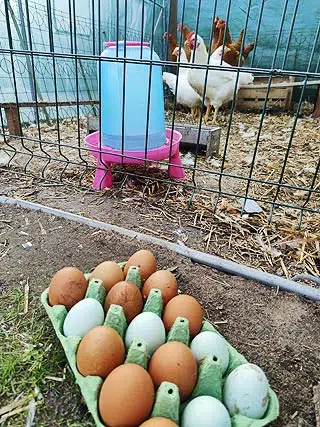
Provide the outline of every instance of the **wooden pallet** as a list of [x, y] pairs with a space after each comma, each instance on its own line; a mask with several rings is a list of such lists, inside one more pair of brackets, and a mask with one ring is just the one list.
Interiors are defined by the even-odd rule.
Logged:
[[[238, 93], [236, 108], [240, 111], [261, 111], [263, 108], [267, 91], [265, 87], [264, 88], [254, 87], [261, 85], [267, 85], [269, 80], [269, 76], [257, 76], [254, 80], [254, 84], [249, 88], [241, 88]], [[269, 110], [288, 111], [291, 107], [293, 87], [275, 87], [270, 89], [268, 98], [267, 109]], [[283, 83], [291, 83], [294, 81], [294, 77], [282, 76], [284, 77], [274, 77], [272, 80], [272, 84]]]
[[31, 107], [36, 108], [51, 107], [55, 107], [58, 103], [58, 106], [66, 106], [89, 105], [95, 105], [99, 102], [95, 100], [80, 100], [78, 101], [61, 101], [57, 102], [43, 101], [35, 101], [15, 103], [16, 102], [4, 103], [0, 104], [0, 107], [4, 109], [10, 136], [23, 136], [20, 114], [19, 112], [20, 108], [27, 108]]

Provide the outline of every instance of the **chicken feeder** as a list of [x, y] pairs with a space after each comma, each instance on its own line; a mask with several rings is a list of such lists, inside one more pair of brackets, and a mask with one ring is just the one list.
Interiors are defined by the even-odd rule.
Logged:
[[111, 164], [115, 163], [128, 164], [144, 164], [148, 162], [169, 159], [169, 173], [172, 178], [179, 179], [184, 179], [184, 172], [180, 158], [179, 147], [182, 136], [179, 132], [165, 128], [165, 117], [162, 72], [162, 66], [138, 62], [142, 60], [153, 60], [160, 61], [159, 57], [150, 47], [150, 43], [129, 41], [125, 42], [106, 42], [98, 67], [101, 92], [101, 131], [88, 135], [85, 139], [91, 153], [97, 160], [97, 165], [93, 188], [97, 189], [112, 188]]
[[179, 147], [182, 136], [179, 132], [166, 129], [166, 142], [160, 148], [148, 149], [146, 154], [144, 150], [138, 151], [124, 151], [102, 146], [100, 142], [100, 136], [99, 132], [95, 132], [87, 136], [85, 140], [89, 148], [91, 153], [97, 159], [97, 164], [93, 187], [95, 189], [112, 188], [112, 179], [111, 166], [113, 163], [128, 164], [144, 164], [145, 162], [158, 161], [169, 159], [169, 174], [172, 179], [183, 179], [185, 175], [180, 156]]
[[138, 62], [142, 60], [153, 60], [160, 61], [159, 56], [150, 48], [150, 44], [146, 42], [141, 43], [132, 41], [115, 43], [117, 42], [105, 42], [105, 49], [100, 56], [105, 60], [100, 60], [101, 73], [99, 73], [101, 89], [101, 131], [102, 135], [101, 146], [119, 150], [141, 151], [158, 148], [166, 143], [164, 101], [162, 74], [162, 66]]

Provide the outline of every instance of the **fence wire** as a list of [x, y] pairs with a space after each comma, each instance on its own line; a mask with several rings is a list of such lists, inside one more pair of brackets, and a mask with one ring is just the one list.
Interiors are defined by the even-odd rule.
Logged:
[[[0, 160], [0, 170], [6, 173], [25, 174], [50, 181], [89, 187], [99, 174], [102, 188], [110, 173], [110, 163], [105, 161], [101, 137], [95, 147], [89, 147], [84, 141], [89, 129], [102, 132], [102, 120], [100, 115], [102, 66], [108, 63], [123, 64], [124, 75], [131, 64], [150, 66], [146, 118], [147, 122], [143, 157], [125, 153], [125, 109], [122, 110], [122, 138], [120, 151], [112, 169], [115, 185], [122, 189], [132, 177], [142, 181], [142, 195], [154, 181], [167, 190], [162, 193], [165, 201], [177, 186], [184, 188], [190, 204], [199, 193], [214, 195], [213, 209], [226, 197], [241, 200], [241, 213], [246, 213], [246, 201], [254, 201], [269, 211], [270, 222], [277, 209], [297, 210], [300, 226], [305, 212], [320, 214], [320, 134], [317, 120], [310, 117], [300, 121], [303, 110], [316, 100], [320, 77], [320, 18], [307, 29], [297, 26], [304, 1], [282, 1], [280, 13], [272, 29], [264, 20], [265, 12], [275, 0], [248, 0], [246, 10], [241, 10], [242, 22], [233, 19], [236, 0], [225, 2], [223, 19], [234, 41], [242, 26], [244, 30], [238, 64], [217, 66], [210, 63], [210, 55], [204, 63], [174, 61], [172, 55], [173, 47], [186, 48], [183, 32], [177, 32], [177, 23], [195, 32], [195, 44], [202, 37], [209, 47], [215, 40], [214, 26], [208, 29], [208, 20], [212, 23], [221, 7], [221, 1], [198, 0], [192, 9], [190, 0], [183, 0], [176, 11], [176, 1], [162, 3], [149, 0], [70, 1], [46, 0], [35, 2], [24, 0], [1, 0], [0, 5]], [[183, 155], [184, 180], [174, 180], [171, 173], [176, 164], [173, 160], [174, 140], [169, 138], [169, 160], [151, 161], [148, 157], [148, 143], [152, 97], [151, 90], [154, 68], [159, 65], [176, 76], [175, 89], [170, 91], [166, 86], [166, 128], [172, 131], [177, 127], [187, 129], [193, 134], [192, 154]], [[205, 108], [213, 70], [235, 75], [236, 86], [242, 73], [254, 73], [255, 81], [263, 84], [263, 89], [244, 89], [230, 97], [230, 107], [223, 111], [221, 128], [204, 126]], [[179, 105], [180, 84], [184, 71], [191, 68], [203, 74], [204, 87], [199, 118], [194, 118]], [[160, 59], [141, 57], [136, 59], [101, 57], [104, 41], [148, 41]], [[204, 136], [221, 146], [210, 159], [204, 155], [202, 144]], [[130, 87], [135, 82], [122, 80], [122, 99], [113, 101], [125, 106]], [[251, 42], [255, 44], [245, 64], [241, 63], [245, 50]], [[228, 53], [227, 31], [223, 33], [222, 56]], [[134, 162], [143, 159], [143, 164], [132, 168], [128, 164]], [[279, 81], [285, 82], [288, 87], [276, 87]], [[299, 86], [290, 87], [291, 81], [300, 82]]]

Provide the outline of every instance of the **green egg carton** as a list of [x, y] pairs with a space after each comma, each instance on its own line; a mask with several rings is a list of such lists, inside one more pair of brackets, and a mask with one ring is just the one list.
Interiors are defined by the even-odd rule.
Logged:
[[[48, 296], [48, 288], [41, 294], [41, 301], [54, 328], [56, 334], [63, 348], [68, 361], [84, 399], [97, 427], [104, 427], [99, 415], [98, 404], [100, 389], [103, 383], [103, 379], [97, 376], [82, 376], [77, 369], [76, 358], [77, 349], [81, 339], [80, 337], [65, 337], [63, 334], [63, 326], [67, 311], [63, 305], [50, 306]], [[165, 416], [177, 420], [179, 416], [179, 393], [176, 385], [168, 383], [163, 383], [158, 389], [153, 410], [156, 416]], [[107, 313], [104, 321], [104, 325], [111, 327], [117, 331], [123, 339], [127, 328], [127, 324], [122, 307], [115, 305], [111, 305]], [[136, 363], [146, 369], [149, 361], [149, 356], [147, 353], [146, 344], [141, 340], [136, 339], [129, 348], [125, 363]], [[93, 298], [100, 302], [103, 307], [106, 295], [106, 291], [101, 280], [91, 279], [88, 286], [85, 298]], [[155, 290], [150, 292], [149, 297], [144, 307], [144, 311], [151, 311], [161, 317], [163, 303], [162, 302], [161, 291]], [[131, 282], [141, 288], [141, 281], [138, 267], [131, 267], [125, 279]], [[91, 273], [86, 273], [85, 276], [88, 281]], [[122, 269], [126, 263], [121, 263]]]
[[[219, 361], [206, 357], [198, 367], [198, 378], [197, 383], [189, 400], [180, 405], [179, 388], [174, 384], [164, 381], [157, 390], [155, 403], [150, 417], [164, 417], [170, 419], [179, 425], [180, 416], [187, 403], [195, 397], [206, 395], [214, 397], [222, 401], [222, 392], [225, 379], [230, 372], [242, 364], [250, 362], [226, 341], [228, 347], [230, 359], [228, 369], [222, 378]], [[42, 303], [52, 323], [57, 336], [60, 341], [85, 401], [97, 427], [105, 426], [100, 419], [98, 407], [99, 392], [103, 382], [102, 378], [95, 376], [83, 377], [79, 372], [76, 365], [76, 355], [78, 346], [81, 341], [81, 337], [64, 337], [63, 332], [63, 323], [68, 311], [63, 305], [50, 306], [48, 302], [48, 288], [41, 295]], [[270, 400], [264, 418], [256, 420], [240, 415], [231, 416], [232, 427], [263, 427], [275, 420], [279, 414], [279, 405], [277, 397], [271, 387], [269, 391]], [[147, 351], [147, 345], [143, 340], [135, 339], [129, 349], [124, 363], [135, 363], [147, 369], [150, 356]], [[104, 324], [116, 330], [123, 339], [127, 328], [127, 323], [121, 306], [111, 305], [105, 317]], [[188, 320], [178, 316], [169, 332], [166, 341], [179, 341], [189, 346], [190, 340]], [[162, 317], [163, 305], [161, 291], [157, 289], [152, 289], [144, 306], [143, 312], [150, 311]], [[94, 298], [104, 305], [106, 293], [101, 280], [92, 279], [89, 283], [85, 298]], [[125, 279], [141, 287], [141, 281], [138, 267], [131, 267]], [[212, 331], [222, 336], [208, 321], [204, 321], [201, 331]], [[126, 263], [120, 263], [123, 269]], [[86, 274], [87, 281], [91, 274]]]
[[[259, 419], [254, 419], [238, 414], [231, 417], [232, 427], [262, 427], [266, 426], [279, 417], [279, 402], [276, 393], [269, 386], [269, 403], [263, 418]], [[243, 364], [249, 363], [243, 355], [241, 354], [225, 340], [228, 347], [229, 355], [229, 364], [227, 370], [224, 375], [221, 382], [221, 392], [226, 378], [230, 372], [239, 366]], [[217, 333], [224, 338], [207, 320], [203, 324], [201, 332], [207, 331], [211, 331]]]
[[[65, 337], [63, 334], [63, 326], [67, 311], [63, 305], [49, 306], [48, 293], [48, 288], [41, 294], [41, 301], [50, 319], [56, 334], [63, 348], [69, 364], [74, 374], [76, 381], [80, 388], [85, 401], [97, 427], [104, 427], [100, 420], [98, 409], [98, 405], [99, 391], [103, 382], [102, 378], [95, 376], [89, 376], [85, 377], [80, 374], [77, 368], [76, 359], [77, 348], [81, 340], [81, 337]], [[104, 294], [101, 290], [102, 281], [100, 281], [92, 280], [89, 285], [86, 297], [90, 292], [90, 296], [94, 295], [98, 296]], [[95, 298], [102, 303], [104, 303], [104, 298]]]

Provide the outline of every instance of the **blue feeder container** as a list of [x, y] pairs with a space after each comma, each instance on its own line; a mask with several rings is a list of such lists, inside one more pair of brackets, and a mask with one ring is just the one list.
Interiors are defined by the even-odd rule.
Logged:
[[[123, 62], [101, 61], [101, 128], [102, 134], [101, 143], [103, 147], [109, 147], [120, 151], [124, 145], [124, 151], [144, 151], [147, 145], [147, 150], [158, 148], [164, 145], [166, 140], [163, 85], [162, 74], [162, 66], [152, 65], [150, 81], [150, 65], [141, 63], [127, 63], [125, 67]], [[101, 57], [113, 58], [140, 59], [142, 54], [142, 59], [148, 59], [159, 60], [158, 55], [150, 49], [150, 44], [130, 41], [126, 43], [126, 53], [124, 47], [124, 42], [118, 42], [118, 53], [116, 42], [106, 42]], [[124, 107], [124, 138], [122, 134], [123, 109]], [[151, 84], [149, 105], [148, 106], [149, 88]], [[123, 107], [123, 93], [125, 94]]]

